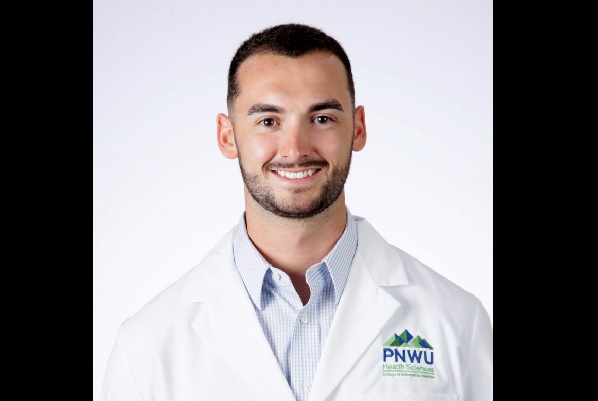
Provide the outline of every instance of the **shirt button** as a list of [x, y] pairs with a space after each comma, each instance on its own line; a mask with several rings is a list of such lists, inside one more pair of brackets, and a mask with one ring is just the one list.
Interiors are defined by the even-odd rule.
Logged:
[[273, 277], [276, 281], [280, 281], [282, 278], [282, 276], [278, 273], [273, 273]]
[[311, 388], [312, 388], [312, 384], [310, 382], [306, 382], [304, 385], [304, 389], [306, 392], [310, 392]]
[[308, 321], [308, 317], [305, 315], [304, 315], [300, 317], [300, 321], [304, 324], [306, 324]]

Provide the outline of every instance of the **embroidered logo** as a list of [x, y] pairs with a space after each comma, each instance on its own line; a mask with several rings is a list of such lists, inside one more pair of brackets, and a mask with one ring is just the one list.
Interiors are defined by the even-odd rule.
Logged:
[[404, 376], [434, 379], [435, 377], [433, 348], [429, 342], [418, 335], [414, 337], [408, 330], [404, 330], [399, 336], [395, 332], [383, 345], [382, 375], [390, 377], [399, 377]]

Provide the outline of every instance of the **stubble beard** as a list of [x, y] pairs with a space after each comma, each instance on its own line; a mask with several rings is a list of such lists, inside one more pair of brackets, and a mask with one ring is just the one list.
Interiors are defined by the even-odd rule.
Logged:
[[[241, 153], [237, 148], [240, 170], [245, 186], [252, 197], [262, 208], [280, 217], [295, 219], [304, 219], [312, 217], [322, 212], [332, 205], [340, 196], [349, 174], [352, 154], [352, 150], [350, 150], [345, 163], [332, 170], [329, 178], [321, 189], [320, 195], [308, 203], [302, 204], [277, 200], [273, 192], [267, 183], [264, 177], [274, 167], [298, 167], [319, 165], [325, 167], [329, 165], [327, 161], [308, 161], [287, 165], [283, 165], [279, 163], [268, 163], [264, 165], [262, 174], [250, 174], [245, 171], [242, 164]], [[305, 189], [297, 188], [293, 192], [300, 193]]]

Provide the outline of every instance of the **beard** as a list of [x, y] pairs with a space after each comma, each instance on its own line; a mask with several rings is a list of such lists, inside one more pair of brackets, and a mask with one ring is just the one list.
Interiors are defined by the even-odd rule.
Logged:
[[[245, 171], [242, 164], [241, 153], [237, 148], [238, 159], [242, 177], [245, 185], [253, 199], [263, 208], [280, 217], [295, 219], [303, 219], [312, 217], [324, 211], [336, 201], [340, 196], [342, 192], [349, 173], [352, 154], [351, 148], [345, 162], [337, 168], [333, 169], [329, 178], [321, 189], [320, 194], [308, 203], [302, 204], [280, 200], [277, 200], [272, 190], [267, 184], [265, 178], [265, 174], [277, 168], [302, 167], [309, 167], [313, 168], [326, 167], [330, 164], [323, 160], [308, 160], [290, 164], [276, 163], [271, 162], [264, 165], [262, 169], [263, 174], [250, 174]], [[307, 189], [302, 188], [298, 188], [293, 191], [298, 194]]]

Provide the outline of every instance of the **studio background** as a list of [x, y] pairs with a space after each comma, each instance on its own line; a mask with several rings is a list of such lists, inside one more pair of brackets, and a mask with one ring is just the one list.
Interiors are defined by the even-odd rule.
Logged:
[[242, 183], [237, 161], [224, 158], [216, 144], [216, 114], [226, 111], [227, 67], [238, 45], [252, 33], [277, 23], [298, 22], [314, 25], [339, 40], [351, 59], [356, 89], [356, 104], [365, 106], [368, 139], [364, 150], [355, 153], [346, 187], [347, 204], [352, 214], [365, 217], [389, 241], [478, 297], [493, 319], [493, 4], [491, 0], [304, 1], [93, 0], [93, 400], [99, 400], [105, 367], [120, 323], [198, 263], [226, 232], [237, 223], [244, 209]]

